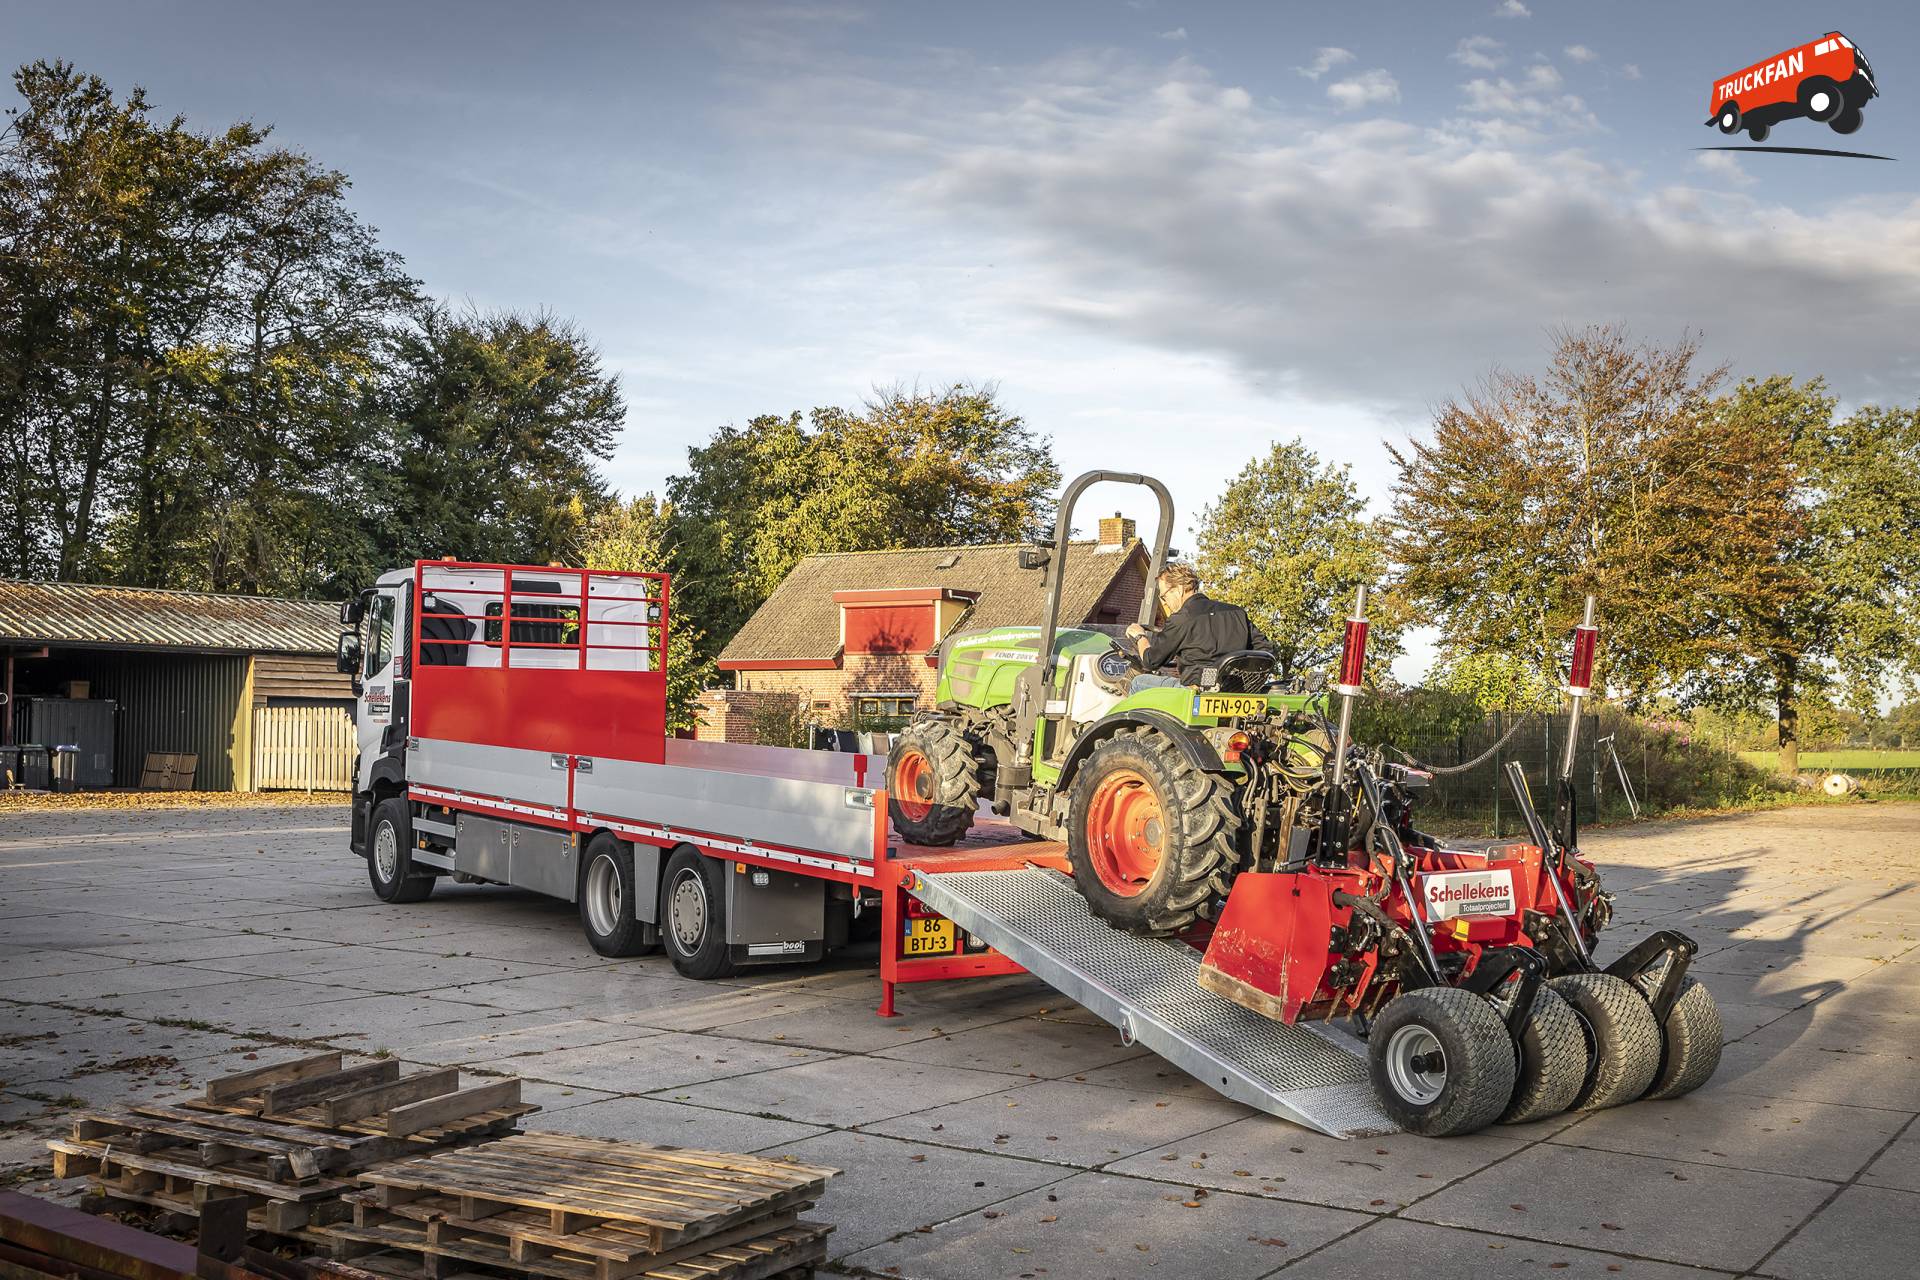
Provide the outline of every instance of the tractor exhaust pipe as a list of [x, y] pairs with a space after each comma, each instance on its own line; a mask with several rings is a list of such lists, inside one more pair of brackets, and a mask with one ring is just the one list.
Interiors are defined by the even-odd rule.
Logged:
[[1351, 723], [1354, 705], [1362, 690], [1369, 624], [1365, 616], [1367, 587], [1358, 587], [1353, 614], [1346, 623], [1339, 674], [1335, 690], [1342, 698], [1335, 741], [1333, 767], [1323, 833], [1322, 854], [1344, 852], [1349, 835], [1350, 811], [1345, 799], [1348, 754], [1351, 741]]
[[1563, 860], [1567, 853], [1577, 848], [1578, 836], [1577, 796], [1572, 779], [1585, 700], [1591, 695], [1597, 647], [1598, 630], [1595, 621], [1596, 597], [1589, 593], [1585, 600], [1584, 620], [1575, 630], [1572, 660], [1569, 669], [1566, 691], [1570, 698], [1570, 708], [1564, 746], [1554, 794], [1555, 829]]

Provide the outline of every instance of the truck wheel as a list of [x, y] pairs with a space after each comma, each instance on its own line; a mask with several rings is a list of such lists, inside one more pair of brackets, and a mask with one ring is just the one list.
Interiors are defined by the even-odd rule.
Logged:
[[695, 980], [711, 980], [732, 976], [735, 970], [726, 937], [725, 896], [722, 864], [688, 846], [680, 846], [668, 861], [663, 883], [660, 909], [663, 946], [678, 973]]
[[1741, 128], [1741, 112], [1736, 102], [1729, 102], [1722, 107], [1717, 119], [1717, 125], [1722, 133], [1728, 135], [1736, 133]]
[[375, 807], [368, 843], [368, 870], [373, 892], [383, 901], [396, 904], [418, 902], [428, 897], [434, 888], [435, 876], [414, 872], [411, 858], [412, 840], [409, 806], [405, 799], [396, 797], [381, 802]]
[[1229, 807], [1226, 785], [1220, 778], [1195, 768], [1167, 737], [1152, 729], [1120, 732], [1098, 744], [1076, 774], [1071, 788], [1068, 853], [1074, 881], [1095, 915], [1119, 928], [1140, 934], [1171, 935], [1192, 925], [1208, 899], [1226, 894], [1237, 858], [1234, 842], [1239, 821]]
[[577, 898], [583, 929], [592, 948], [600, 955], [617, 958], [644, 955], [656, 949], [656, 932], [636, 917], [638, 896], [632, 847], [604, 831], [589, 841], [582, 859]]
[[1557, 1114], [1571, 1105], [1586, 1079], [1589, 1064], [1586, 1040], [1579, 1021], [1565, 1000], [1544, 984], [1537, 991], [1523, 1032], [1518, 1041], [1519, 1057], [1514, 1095], [1499, 1120], [1508, 1124], [1524, 1123]]
[[1645, 1094], [1659, 1067], [1662, 1042], [1659, 1023], [1640, 991], [1622, 979], [1606, 973], [1575, 973], [1551, 979], [1549, 985], [1572, 1006], [1586, 1036], [1590, 1058], [1588, 1077], [1569, 1108], [1578, 1111], [1593, 1111], [1633, 1101]]
[[1493, 1004], [1482, 996], [1455, 988], [1435, 987], [1405, 992], [1389, 1002], [1369, 1032], [1369, 1070], [1374, 1092], [1390, 1117], [1406, 1131], [1423, 1136], [1447, 1136], [1477, 1131], [1501, 1116], [1514, 1092], [1516, 1069], [1513, 1042]]
[[1659, 1069], [1645, 1099], [1654, 1100], [1678, 1097], [1703, 1085], [1717, 1069], [1722, 1050], [1723, 1026], [1713, 998], [1705, 986], [1690, 977], [1683, 979], [1680, 993], [1662, 1024], [1663, 1046]]
[[936, 846], [950, 845], [965, 835], [972, 822], [981, 790], [980, 775], [973, 742], [944, 721], [930, 720], [910, 725], [896, 737], [889, 751], [887, 780], [889, 813], [895, 829], [909, 843]]
[[1763, 143], [1770, 134], [1770, 126], [1763, 122], [1755, 121], [1747, 124], [1746, 129], [1752, 142], [1757, 143]]
[[1809, 118], [1817, 122], [1827, 122], [1844, 109], [1846, 103], [1841, 88], [1828, 77], [1816, 76], [1801, 83], [1798, 92], [1799, 105]]
[[1849, 106], [1843, 109], [1828, 122], [1830, 127], [1835, 133], [1850, 134], [1860, 129], [1864, 117], [1859, 107]]

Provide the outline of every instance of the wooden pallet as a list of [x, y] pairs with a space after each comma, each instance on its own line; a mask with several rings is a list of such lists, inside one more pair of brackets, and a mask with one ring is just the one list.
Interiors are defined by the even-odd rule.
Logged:
[[343, 1069], [341, 1053], [331, 1052], [223, 1077], [208, 1083], [205, 1098], [184, 1104], [200, 1111], [274, 1119], [288, 1124], [392, 1138], [415, 1138], [423, 1148], [510, 1131], [513, 1121], [540, 1108], [521, 1101], [520, 1081], [509, 1077], [461, 1089], [458, 1068], [437, 1068], [402, 1078], [398, 1061], [388, 1059]]
[[642, 1255], [625, 1264], [602, 1258], [570, 1257], [556, 1253], [529, 1260], [515, 1258], [508, 1247], [495, 1238], [434, 1230], [443, 1224], [395, 1222], [382, 1226], [331, 1226], [321, 1232], [334, 1242], [334, 1258], [382, 1274], [445, 1280], [475, 1268], [516, 1277], [537, 1276], [552, 1280], [762, 1280], [796, 1271], [805, 1274], [825, 1258], [829, 1225], [793, 1221], [784, 1215], [775, 1226], [763, 1222], [654, 1255]]

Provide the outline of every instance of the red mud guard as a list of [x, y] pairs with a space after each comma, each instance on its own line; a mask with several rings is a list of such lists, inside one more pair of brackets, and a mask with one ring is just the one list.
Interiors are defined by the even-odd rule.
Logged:
[[1303, 1006], [1315, 1000], [1329, 963], [1331, 928], [1348, 923], [1352, 908], [1335, 906], [1331, 896], [1341, 883], [1326, 875], [1248, 872], [1236, 878], [1198, 971], [1198, 985], [1263, 1015], [1290, 1024]]

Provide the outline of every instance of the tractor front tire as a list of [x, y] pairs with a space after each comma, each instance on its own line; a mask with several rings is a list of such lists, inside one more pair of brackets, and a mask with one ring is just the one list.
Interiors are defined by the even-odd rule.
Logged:
[[929, 846], [949, 846], [964, 836], [972, 824], [981, 791], [980, 770], [974, 743], [947, 722], [927, 719], [910, 725], [895, 737], [889, 752], [887, 779], [889, 812], [894, 828], [907, 843]]
[[1645, 1094], [1659, 1069], [1662, 1046], [1661, 1027], [1642, 993], [1627, 981], [1607, 973], [1582, 972], [1551, 979], [1549, 985], [1572, 1006], [1586, 1035], [1590, 1057], [1587, 1080], [1569, 1108], [1578, 1111], [1593, 1111], [1632, 1102]]
[[1691, 977], [1683, 978], [1680, 993], [1662, 1023], [1663, 1047], [1658, 1072], [1644, 1097], [1648, 1100], [1671, 1099], [1695, 1090], [1713, 1075], [1720, 1061], [1724, 1031], [1715, 1002], [1706, 987]]
[[1433, 987], [1404, 992], [1389, 1002], [1368, 1033], [1369, 1071], [1375, 1095], [1388, 1115], [1407, 1132], [1432, 1138], [1478, 1131], [1502, 1116], [1515, 1092], [1516, 1064], [1512, 1038], [1494, 1005], [1483, 996], [1457, 988]]
[[1537, 990], [1524, 1030], [1518, 1040], [1518, 1070], [1514, 1095], [1500, 1118], [1501, 1123], [1517, 1124], [1545, 1118], [1563, 1112], [1573, 1103], [1587, 1077], [1589, 1062], [1587, 1040], [1578, 1019], [1566, 1001], [1544, 984]]
[[1093, 913], [1113, 926], [1137, 934], [1169, 937], [1195, 923], [1208, 901], [1226, 894], [1237, 859], [1235, 841], [1239, 821], [1229, 805], [1226, 780], [1196, 768], [1164, 734], [1152, 729], [1121, 730], [1095, 747], [1073, 779], [1070, 795], [1068, 855], [1074, 880]]

